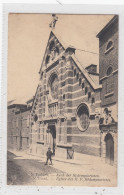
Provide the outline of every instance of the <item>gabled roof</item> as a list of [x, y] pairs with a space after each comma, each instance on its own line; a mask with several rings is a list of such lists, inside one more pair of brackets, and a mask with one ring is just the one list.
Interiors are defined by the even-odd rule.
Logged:
[[[91, 85], [93, 88], [93, 89], [97, 90], [96, 89], [103, 87], [101, 85], [100, 86], [98, 81], [97, 83], [98, 80], [97, 79], [93, 79], [93, 77], [89, 74], [88, 73], [78, 60], [73, 53], [71, 56], [74, 61], [77, 65], [78, 67], [81, 71], [85, 77]], [[96, 77], [98, 77], [97, 74]]]
[[14, 107], [21, 109], [22, 110], [28, 107], [27, 106], [26, 104], [12, 104], [7, 106], [8, 109], [12, 108], [16, 108]]
[[[47, 42], [45, 51], [43, 59], [41, 65], [39, 73], [40, 73], [42, 68], [45, 57], [45, 55], [47, 50], [47, 46], [49, 41], [51, 37], [52, 36], [57, 37], [55, 38], [59, 41], [63, 48], [64, 50], [66, 48], [65, 44], [61, 39], [61, 38], [54, 33], [52, 32], [54, 31], [51, 31], [49, 37], [48, 41]], [[61, 40], [61, 41], [60, 42], [60, 40]]]
[[118, 15], [115, 15], [105, 26], [96, 36], [97, 38], [101, 38], [99, 37], [108, 30], [111, 26], [112, 25], [116, 22], [118, 21]]
[[22, 96], [20, 97], [15, 98], [17, 99], [10, 100], [7, 102], [8, 106], [14, 104], [24, 104], [25, 106], [26, 102], [26, 96]]
[[[27, 106], [24, 101], [20, 98], [21, 99], [14, 99], [7, 102], [7, 106], [8, 108], [21, 107], [26, 107]], [[21, 102], [21, 100], [22, 100], [22, 101]]]
[[[98, 54], [92, 53], [80, 52], [82, 51], [75, 50], [75, 54], [72, 54], [71, 56], [79, 68], [86, 78], [93, 88], [94, 89], [96, 89], [101, 88], [101, 84], [100, 86], [98, 80], [98, 75], [95, 75], [93, 76], [89, 74], [88, 73], [85, 69], [88, 65], [93, 64], [97, 64], [98, 66], [99, 62]], [[60, 39], [62, 38], [60, 37], [59, 36], [54, 33], [56, 32], [51, 31], [50, 34], [47, 44], [47, 46], [49, 41], [51, 37], [51, 36], [55, 36], [64, 49], [65, 51], [68, 48], [75, 48], [72, 46], [67, 46], [66, 43], [62, 42], [64, 41]], [[40, 72], [44, 61], [45, 53], [43, 59], [40, 70]], [[61, 52], [59, 56], [56, 57], [58, 58], [54, 60], [60, 59], [59, 58], [62, 54]], [[47, 47], [46, 45], [46, 49], [45, 52], [46, 54]], [[51, 62], [54, 63], [54, 62], [55, 61]]]
[[28, 104], [30, 103], [33, 102], [34, 96], [33, 96], [25, 102]]

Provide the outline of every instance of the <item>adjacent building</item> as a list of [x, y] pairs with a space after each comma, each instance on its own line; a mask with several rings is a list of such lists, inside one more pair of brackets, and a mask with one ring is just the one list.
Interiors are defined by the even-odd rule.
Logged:
[[107, 162], [111, 164], [117, 164], [117, 124], [118, 118], [117, 120], [118, 110], [118, 17], [117, 15], [112, 18], [112, 19], [99, 33], [97, 36], [99, 39], [99, 76], [100, 82], [99, 80], [100, 85], [102, 85], [101, 95], [101, 99], [102, 115], [100, 119], [101, 144], [101, 155], [106, 161]]
[[30, 126], [30, 114], [32, 106], [31, 103], [32, 105], [33, 98], [32, 98], [26, 102], [28, 103], [26, 104], [15, 104], [14, 101], [10, 101], [8, 104], [8, 120], [7, 129], [8, 133], [7, 146], [8, 150], [28, 150], [29, 146], [29, 142]]
[[24, 104], [16, 104], [12, 102], [14, 101], [9, 101], [11, 102], [8, 102], [7, 123], [7, 148], [10, 149], [20, 148], [20, 131], [19, 131], [17, 126], [18, 122], [16, 115], [16, 112], [21, 112], [25, 110], [26, 109], [26, 105]]

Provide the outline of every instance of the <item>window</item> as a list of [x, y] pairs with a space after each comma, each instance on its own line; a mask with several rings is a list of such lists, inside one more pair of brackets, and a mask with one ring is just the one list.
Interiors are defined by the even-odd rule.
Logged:
[[85, 86], [85, 96], [87, 94], [88, 90], [87, 86], [86, 88]]
[[63, 99], [65, 99], [65, 94], [63, 94]]
[[46, 59], [46, 64], [48, 64], [50, 60], [50, 56], [47, 56]]
[[112, 40], [109, 40], [106, 47], [105, 53], [108, 53], [112, 48], [113, 50], [114, 45]]
[[88, 92], [88, 101], [91, 97], [91, 92]]
[[95, 98], [93, 96], [91, 102], [93, 105], [95, 102]]
[[65, 81], [63, 81], [61, 85], [63, 86], [61, 87], [65, 86]]
[[107, 45], [106, 50], [110, 49], [112, 47], [113, 43], [112, 41], [109, 41]]
[[110, 93], [114, 90], [114, 86], [113, 73], [112, 75], [113, 70], [112, 67], [109, 67], [107, 71], [107, 75], [108, 77], [106, 81], [106, 93]]
[[78, 109], [77, 114], [77, 122], [78, 128], [82, 131], [88, 130], [87, 129], [89, 126], [90, 121], [89, 118], [89, 112], [87, 106], [85, 104], [81, 104]]
[[74, 77], [76, 74], [76, 69], [74, 69]]
[[111, 75], [113, 71], [112, 67], [109, 67], [107, 70], [107, 76]]
[[34, 118], [35, 123], [38, 119], [38, 117], [35, 113]]
[[76, 76], [78, 80], [79, 77], [79, 73], [78, 72]]
[[81, 85], [81, 78], [79, 78], [79, 85]]
[[59, 48], [57, 47], [55, 48], [56, 54], [57, 57], [59, 54]]
[[84, 83], [82, 83], [82, 90], [84, 87]]
[[50, 78], [49, 82], [50, 86], [50, 91], [53, 99], [58, 99], [58, 88], [59, 82], [58, 77], [56, 73], [53, 73], [51, 77]]
[[53, 40], [50, 44], [49, 49], [51, 51], [55, 45], [54, 41]]

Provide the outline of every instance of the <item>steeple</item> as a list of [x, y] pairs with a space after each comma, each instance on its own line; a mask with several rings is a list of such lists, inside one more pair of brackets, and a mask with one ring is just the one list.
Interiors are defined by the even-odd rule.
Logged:
[[56, 14], [52, 14], [52, 21], [49, 25], [50, 28], [54, 29], [57, 21], [58, 21], [58, 16], [57, 18]]

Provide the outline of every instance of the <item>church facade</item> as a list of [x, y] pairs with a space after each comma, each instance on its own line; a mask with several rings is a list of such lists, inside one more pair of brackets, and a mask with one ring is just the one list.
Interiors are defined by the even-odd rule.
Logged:
[[45, 53], [39, 74], [40, 74], [40, 80], [36, 92], [32, 108], [31, 117], [30, 151], [32, 153], [39, 154], [45, 154], [49, 146], [51, 147], [55, 156], [65, 158], [76, 158], [77, 154], [83, 153], [91, 155], [101, 156], [101, 150], [100, 146], [101, 140], [99, 126], [99, 119], [98, 114], [101, 108], [100, 92], [102, 87], [99, 83], [99, 75], [97, 72], [97, 66], [93, 64], [89, 64], [85, 69], [83, 66], [78, 60], [75, 55], [75, 48], [71, 47], [64, 47], [53, 31], [51, 31]]

